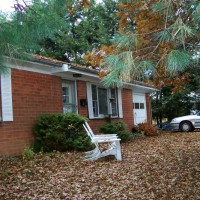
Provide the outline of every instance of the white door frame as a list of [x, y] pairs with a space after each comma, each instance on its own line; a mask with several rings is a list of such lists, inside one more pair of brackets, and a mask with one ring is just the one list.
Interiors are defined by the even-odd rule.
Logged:
[[146, 95], [143, 93], [134, 93], [133, 91], [133, 111], [134, 121], [134, 125], [136, 125], [140, 123], [144, 123], [147, 122], [147, 118], [146, 101]]

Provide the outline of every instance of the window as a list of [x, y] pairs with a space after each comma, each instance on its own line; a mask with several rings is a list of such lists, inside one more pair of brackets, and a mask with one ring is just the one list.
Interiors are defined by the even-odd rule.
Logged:
[[62, 94], [63, 108], [63, 112], [66, 113], [72, 112], [75, 113], [77, 112], [76, 94], [75, 82], [73, 81], [65, 81], [65, 79], [62, 83]]
[[135, 109], [139, 109], [139, 103], [134, 103], [134, 107]]
[[95, 85], [90, 86], [93, 88], [91, 90], [92, 94], [92, 101], [93, 113], [94, 117], [102, 117], [109, 114], [113, 116], [117, 116], [118, 115], [117, 92], [117, 88], [107, 89], [100, 87], [99, 87]]
[[9, 67], [7, 73], [3, 74], [0, 74], [0, 82], [1, 90], [0, 88], [1, 95], [0, 93], [1, 103], [1, 113], [2, 121], [13, 121], [13, 112], [12, 95], [12, 85], [11, 74], [11, 70]]
[[106, 89], [102, 88], [98, 88], [97, 90], [98, 92], [98, 98], [99, 110], [99, 114], [102, 115], [107, 115], [111, 113], [108, 113], [108, 91]]
[[134, 103], [134, 109], [145, 109], [144, 104], [145, 103]]
[[116, 88], [112, 88], [111, 91], [111, 99], [110, 100], [112, 112], [111, 112], [113, 116], [116, 116], [118, 114], [117, 101], [117, 92]]
[[144, 109], [144, 103], [140, 103], [140, 109]]
[[94, 85], [92, 85], [92, 98], [93, 112], [93, 113], [96, 118], [98, 115], [98, 106], [97, 91], [97, 87]]

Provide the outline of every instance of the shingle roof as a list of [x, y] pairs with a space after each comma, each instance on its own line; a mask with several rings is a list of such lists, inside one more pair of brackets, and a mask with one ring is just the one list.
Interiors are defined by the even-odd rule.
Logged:
[[[100, 71], [91, 67], [84, 66], [79, 64], [71, 63], [67, 63], [63, 61], [58, 60], [56, 59], [43, 56], [36, 54], [34, 54], [32, 55], [33, 59], [34, 62], [38, 62], [46, 64], [48, 64], [58, 67], [62, 67], [63, 64], [67, 64], [71, 66], [71, 68], [76, 69], [81, 71], [85, 71], [91, 73], [96, 74], [100, 73], [98, 72]], [[139, 81], [131, 81], [130, 84], [140, 85], [143, 86], [151, 88], [155, 88], [154, 87], [150, 85], [147, 83], [146, 83]]]
[[84, 66], [79, 64], [71, 63], [69, 63], [55, 59], [39, 55], [35, 54], [33, 54], [32, 57], [34, 62], [38, 62], [46, 64], [48, 64], [58, 67], [62, 67], [63, 64], [67, 64], [71, 66], [71, 67], [75, 69], [80, 70], [89, 71], [87, 72], [98, 74], [99, 71], [91, 67]]

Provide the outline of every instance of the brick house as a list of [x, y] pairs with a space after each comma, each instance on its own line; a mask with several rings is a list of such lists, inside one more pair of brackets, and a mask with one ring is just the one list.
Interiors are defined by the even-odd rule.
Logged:
[[89, 118], [89, 122], [92, 128], [97, 131], [98, 126], [106, 122], [109, 116], [113, 120], [122, 120], [127, 124], [127, 128], [131, 130], [134, 125], [143, 122], [151, 123], [151, 112], [150, 97], [149, 93], [155, 90], [153, 87], [147, 86], [138, 82], [125, 84], [123, 88], [103, 88], [101, 84], [96, 70], [77, 65], [64, 63], [60, 61], [39, 56], [34, 56], [33, 60], [29, 61], [22, 61], [5, 57], [5, 64], [8, 68], [8, 72], [0, 76], [0, 138], [0, 156], [15, 155], [19, 154], [34, 141], [34, 137], [32, 129], [38, 115], [46, 113], [59, 113], [74, 112]]

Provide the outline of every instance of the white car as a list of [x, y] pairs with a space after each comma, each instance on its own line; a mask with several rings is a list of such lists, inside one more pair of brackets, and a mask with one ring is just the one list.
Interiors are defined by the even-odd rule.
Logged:
[[194, 115], [190, 115], [179, 117], [172, 119], [172, 121], [170, 123], [170, 129], [173, 130], [177, 130], [177, 131], [179, 130], [185, 132], [189, 132], [194, 130], [195, 129], [196, 129], [200, 128], [200, 112]]

